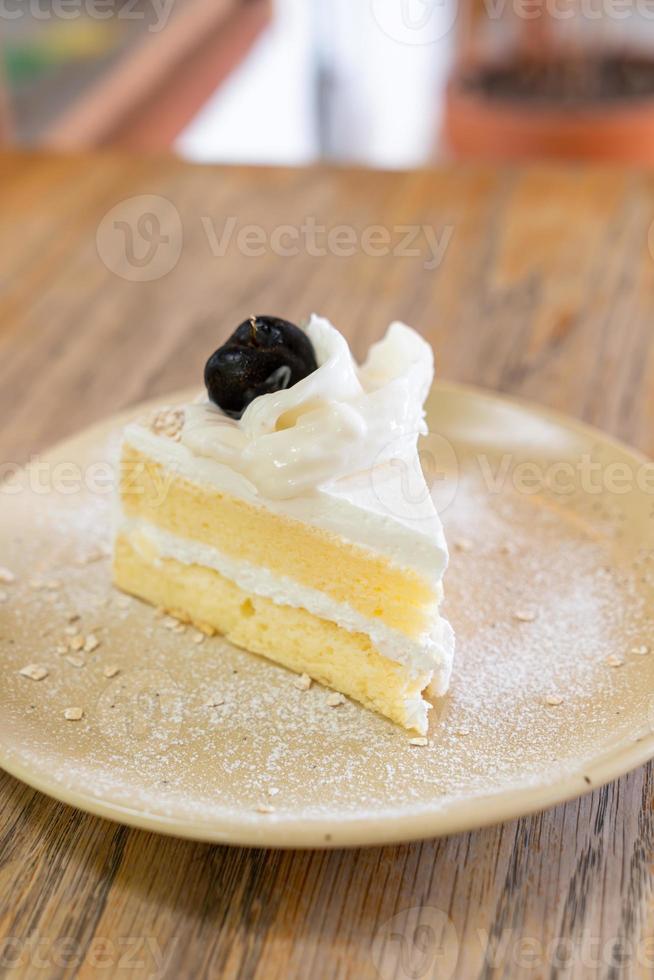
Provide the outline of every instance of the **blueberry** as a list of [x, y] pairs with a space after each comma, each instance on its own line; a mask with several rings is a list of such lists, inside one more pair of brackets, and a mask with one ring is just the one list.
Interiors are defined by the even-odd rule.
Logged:
[[233, 418], [240, 418], [249, 404], [258, 396], [289, 388], [316, 370], [318, 366], [312, 345], [304, 331], [286, 320], [269, 316], [254, 316], [240, 325], [224, 345], [214, 352], [207, 362], [204, 377], [210, 400]]

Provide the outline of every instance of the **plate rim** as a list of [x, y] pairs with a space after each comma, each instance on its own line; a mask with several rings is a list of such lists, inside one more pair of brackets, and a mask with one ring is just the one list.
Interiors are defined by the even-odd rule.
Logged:
[[[171, 816], [102, 799], [86, 791], [72, 789], [16, 758], [16, 752], [0, 741], [0, 768], [27, 786], [59, 802], [115, 823], [183, 839], [233, 846], [281, 849], [328, 849], [390, 845], [473, 831], [540, 812], [582, 797], [643, 766], [654, 758], [654, 727], [645, 724], [641, 734], [618, 742], [584, 764], [536, 784], [516, 785], [476, 797], [467, 797], [394, 815], [344, 815], [338, 819], [319, 817], [248, 813], [247, 822], [237, 810], [205, 820]], [[589, 423], [528, 399], [479, 386], [438, 379], [432, 389], [508, 404], [588, 438], [596, 439], [640, 463], [653, 462], [646, 454]], [[57, 442], [38, 455], [60, 452], [80, 440], [88, 440], [119, 427], [129, 418], [156, 405], [180, 403], [198, 388], [193, 387], [137, 403], [117, 412]]]
[[[287, 850], [336, 849], [386, 846], [472, 832], [544, 811], [588, 795], [649, 762], [654, 756], [654, 733], [647, 734], [594, 759], [590, 765], [570, 772], [562, 779], [457, 800], [440, 808], [426, 809], [395, 816], [343, 816], [336, 824], [331, 818], [296, 817], [252, 812], [244, 823], [242, 813], [204, 821], [183, 819], [103, 800], [88, 793], [64, 788], [56, 781], [8, 759], [0, 747], [0, 768], [21, 782], [56, 801], [117, 824], [187, 840], [232, 846]], [[483, 808], [482, 815], [472, 816], [473, 804]]]

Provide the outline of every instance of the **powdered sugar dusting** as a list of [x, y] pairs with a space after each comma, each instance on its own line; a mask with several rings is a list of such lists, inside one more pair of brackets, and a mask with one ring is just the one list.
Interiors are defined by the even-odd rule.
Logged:
[[[454, 802], [554, 780], [564, 772], [578, 771], [611, 746], [634, 739], [647, 716], [650, 691], [654, 690], [654, 658], [633, 651], [654, 649], [654, 631], [646, 616], [653, 562], [645, 548], [633, 563], [618, 556], [613, 534], [539, 496], [487, 492], [474, 468], [464, 466], [454, 501], [444, 515], [448, 536], [467, 545], [454, 548], [446, 585], [446, 612], [458, 635], [457, 660], [450, 694], [434, 704], [427, 745], [411, 745], [411, 735], [348, 700], [334, 708], [325, 690], [213, 637], [198, 644], [195, 631], [172, 628], [157, 611], [112, 590], [108, 555], [111, 509], [110, 498], [92, 495], [8, 498], [0, 531], [3, 559], [16, 573], [9, 600], [0, 605], [0, 752], [8, 764], [26, 764], [49, 780], [95, 798], [200, 825], [220, 825], [224, 819], [251, 822], [325, 818], [335, 822], [372, 815], [380, 818], [446, 808]], [[66, 662], [66, 639], [72, 616], [76, 634], [87, 638], [83, 670]], [[32, 662], [44, 665], [49, 676], [34, 684], [17, 673]], [[36, 577], [59, 582], [56, 590], [34, 590], [27, 584]], [[606, 664], [611, 656], [625, 660], [619, 671]], [[72, 707], [80, 717], [72, 724], [64, 715]], [[275, 791], [274, 811], [265, 801]]]

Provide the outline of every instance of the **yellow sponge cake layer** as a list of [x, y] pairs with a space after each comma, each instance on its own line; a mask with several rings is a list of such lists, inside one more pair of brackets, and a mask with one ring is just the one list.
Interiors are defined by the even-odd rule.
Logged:
[[134, 547], [126, 536], [119, 535], [116, 542], [114, 562], [114, 580], [120, 588], [210, 632], [219, 632], [236, 645], [264, 656], [294, 671], [307, 674], [317, 681], [335, 689], [401, 725], [423, 733], [426, 729], [426, 704], [420, 694], [429, 684], [431, 672], [417, 674], [380, 654], [366, 635], [347, 631], [304, 610], [276, 604], [270, 599], [245, 592], [213, 569], [198, 565], [187, 565], [170, 558], [149, 558]]
[[250, 504], [214, 488], [190, 481], [126, 443], [124, 447], [121, 471], [121, 496], [123, 511], [127, 517], [144, 519], [166, 531], [217, 548], [225, 555], [242, 560], [295, 580], [302, 585], [324, 593], [340, 603], [346, 603], [367, 618], [377, 620], [412, 637], [417, 637], [430, 629], [435, 606], [441, 598], [422, 577], [413, 571], [396, 567], [383, 556], [346, 541], [327, 531]]

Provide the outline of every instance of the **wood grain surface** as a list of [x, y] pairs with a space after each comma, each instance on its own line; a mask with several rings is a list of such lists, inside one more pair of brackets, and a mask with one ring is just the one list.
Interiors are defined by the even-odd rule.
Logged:
[[[49, 443], [134, 402], [199, 381], [205, 357], [246, 314], [263, 311], [300, 319], [314, 309], [334, 319], [361, 354], [395, 316], [420, 328], [437, 350], [440, 375], [527, 396], [587, 420], [653, 453], [654, 449], [654, 180], [650, 175], [583, 169], [537, 169], [513, 172], [466, 168], [408, 175], [359, 171], [199, 169], [166, 159], [0, 155], [0, 461], [22, 463]], [[121, 828], [51, 801], [0, 775], [0, 977], [138, 977], [351, 978], [654, 976], [653, 771], [649, 766], [575, 803], [482, 832], [410, 845], [346, 852], [273, 852], [238, 850], [178, 841]], [[412, 908], [452, 921], [446, 944], [412, 925]]]

